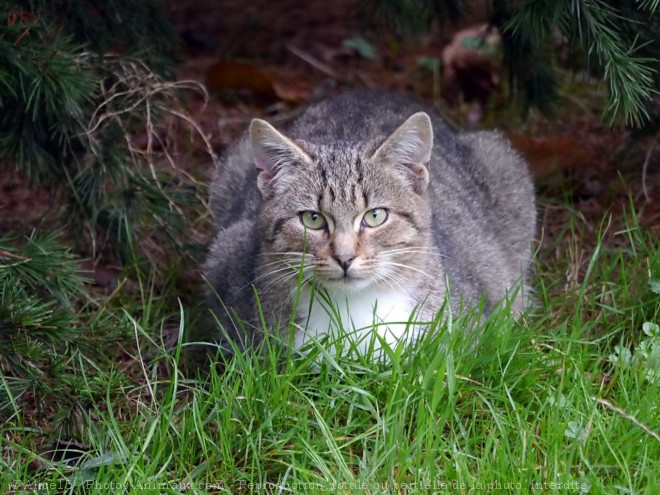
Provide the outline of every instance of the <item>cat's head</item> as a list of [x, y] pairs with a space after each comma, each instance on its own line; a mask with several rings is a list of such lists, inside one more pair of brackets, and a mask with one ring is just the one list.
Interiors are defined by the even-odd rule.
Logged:
[[263, 204], [259, 220], [261, 237], [264, 275], [272, 281], [295, 285], [301, 273], [305, 282], [312, 281], [329, 290], [356, 291], [372, 286], [399, 289], [424, 275], [429, 249], [431, 215], [426, 192], [429, 179], [428, 165], [433, 147], [433, 130], [428, 115], [421, 112], [413, 115], [391, 134], [375, 142], [338, 142], [330, 144], [319, 144], [289, 139], [265, 121], [254, 119], [250, 128], [250, 138]]

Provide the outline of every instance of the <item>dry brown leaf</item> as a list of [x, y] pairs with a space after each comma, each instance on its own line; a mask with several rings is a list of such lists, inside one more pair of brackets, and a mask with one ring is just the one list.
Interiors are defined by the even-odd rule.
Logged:
[[561, 137], [532, 137], [522, 134], [515, 134], [510, 137], [515, 148], [522, 153], [529, 163], [533, 173], [538, 177], [547, 176], [553, 173], [565, 170], [589, 167], [593, 165], [597, 158], [593, 151], [585, 147], [579, 142], [571, 138]]
[[297, 75], [278, 68], [260, 68], [248, 63], [232, 61], [214, 63], [206, 72], [206, 84], [209, 89], [218, 91], [235, 90], [247, 90], [259, 96], [293, 102], [303, 102], [308, 100], [310, 92], [310, 86]]

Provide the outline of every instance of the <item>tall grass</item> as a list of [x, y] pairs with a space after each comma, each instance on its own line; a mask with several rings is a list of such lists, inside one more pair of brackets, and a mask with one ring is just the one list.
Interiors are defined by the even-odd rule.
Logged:
[[[79, 408], [81, 423], [75, 438], [30, 417], [19, 396], [10, 396], [4, 405], [6, 419], [1, 429], [0, 490], [4, 493], [84, 492], [173, 493], [656, 493], [660, 468], [660, 363], [653, 352], [660, 352], [660, 335], [652, 332], [660, 320], [660, 296], [654, 284], [660, 279], [657, 239], [640, 226], [631, 208], [620, 222], [608, 215], [596, 226], [564, 208], [566, 228], [538, 252], [538, 305], [517, 323], [504, 309], [493, 313], [477, 332], [465, 334], [474, 325], [468, 314], [437, 319], [435, 330], [416, 345], [392, 349], [382, 361], [369, 356], [335, 358], [325, 343], [312, 343], [302, 352], [293, 352], [270, 337], [258, 352], [238, 352], [230, 359], [217, 354], [216, 364], [185, 372], [186, 334], [197, 324], [188, 308], [172, 302], [172, 286], [157, 287], [155, 278], [139, 273], [133, 300], [121, 300], [105, 307], [126, 338], [120, 360], [93, 364], [94, 374], [83, 374], [75, 398], [94, 397]], [[78, 354], [67, 366], [89, 369], [91, 364]], [[2, 377], [3, 390], [13, 390]]]

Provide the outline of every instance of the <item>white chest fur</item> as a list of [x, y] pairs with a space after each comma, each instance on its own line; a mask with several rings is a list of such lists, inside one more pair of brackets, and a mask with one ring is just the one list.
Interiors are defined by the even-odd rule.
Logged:
[[[318, 339], [327, 334], [334, 338], [342, 328], [342, 335], [346, 335], [357, 348], [360, 353], [366, 353], [372, 347], [377, 351], [382, 347], [380, 341], [375, 337], [374, 332], [382, 338], [392, 349], [402, 338], [407, 342], [415, 339], [419, 331], [419, 326], [407, 323], [414, 320], [415, 305], [412, 299], [402, 291], [367, 289], [357, 292], [338, 291], [315, 293], [308, 287], [302, 287], [300, 294], [298, 309], [299, 319], [302, 323], [295, 336], [295, 346], [299, 348], [310, 339]], [[346, 342], [342, 348], [348, 349]]]

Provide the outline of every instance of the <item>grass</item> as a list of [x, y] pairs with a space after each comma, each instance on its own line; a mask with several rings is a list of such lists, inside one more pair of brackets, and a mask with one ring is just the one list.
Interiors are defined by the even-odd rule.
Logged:
[[[190, 310], [171, 301], [172, 286], [157, 287], [154, 277], [136, 271], [138, 290], [129, 298], [98, 301], [123, 335], [121, 358], [95, 360], [82, 353], [73, 353], [67, 365], [77, 377], [77, 428], [63, 432], [42, 413], [25, 407], [24, 397], [9, 395], [3, 409], [6, 416], [1, 428], [0, 492], [5, 493], [108, 493], [406, 493], [657, 493], [660, 474], [660, 364], [649, 351], [660, 339], [648, 334], [660, 320], [660, 298], [651, 283], [660, 277], [658, 247], [650, 232], [640, 227], [630, 207], [618, 229], [611, 214], [593, 225], [570, 208], [555, 209], [567, 228], [545, 243], [538, 254], [538, 305], [519, 323], [500, 310], [486, 321], [479, 339], [463, 336], [470, 318], [454, 315], [415, 348], [395, 349], [388, 364], [366, 358], [333, 359], [321, 344], [312, 344], [306, 354], [293, 353], [269, 339], [260, 353], [243, 352], [217, 365], [186, 372], [181, 359], [186, 350], [186, 332], [196, 324]], [[10, 377], [3, 375], [1, 383], [7, 392]]]

